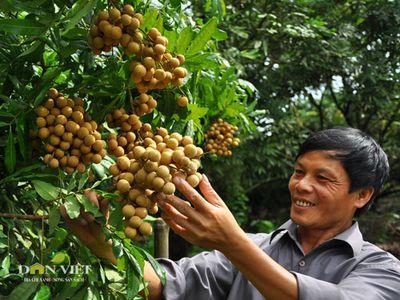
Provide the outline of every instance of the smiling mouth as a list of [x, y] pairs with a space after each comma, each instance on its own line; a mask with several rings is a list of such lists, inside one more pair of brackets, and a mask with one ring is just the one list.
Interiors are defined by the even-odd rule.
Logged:
[[304, 207], [311, 207], [316, 205], [312, 203], [307, 201], [301, 200], [296, 200], [294, 201], [297, 206]]

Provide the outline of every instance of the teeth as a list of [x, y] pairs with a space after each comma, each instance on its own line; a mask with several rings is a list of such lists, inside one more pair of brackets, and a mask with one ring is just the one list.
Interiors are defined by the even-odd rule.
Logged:
[[296, 205], [304, 207], [307, 207], [314, 206], [314, 204], [308, 202], [296, 200]]

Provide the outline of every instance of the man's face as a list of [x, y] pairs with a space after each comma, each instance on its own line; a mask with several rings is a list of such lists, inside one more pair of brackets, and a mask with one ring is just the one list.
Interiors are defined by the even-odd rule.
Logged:
[[356, 209], [355, 202], [357, 196], [357, 192], [349, 193], [350, 180], [340, 161], [328, 157], [336, 152], [332, 151], [312, 151], [306, 153], [298, 158], [295, 164], [294, 172], [289, 181], [289, 188], [291, 195], [291, 219], [297, 224], [305, 228], [316, 229], [330, 229], [341, 228], [351, 223], [352, 217]]

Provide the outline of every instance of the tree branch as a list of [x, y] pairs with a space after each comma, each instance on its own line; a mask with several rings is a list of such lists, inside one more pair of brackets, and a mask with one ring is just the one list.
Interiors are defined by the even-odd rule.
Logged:
[[48, 219], [49, 217], [49, 215], [26, 215], [16, 214], [0, 213], [0, 217], [5, 218], [18, 219], [33, 220]]

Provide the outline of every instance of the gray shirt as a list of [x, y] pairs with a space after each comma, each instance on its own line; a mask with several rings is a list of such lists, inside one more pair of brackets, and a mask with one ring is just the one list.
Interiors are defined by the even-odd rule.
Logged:
[[[290, 220], [271, 234], [249, 234], [250, 238], [266, 253], [277, 262], [297, 277], [299, 300], [350, 300], [400, 299], [400, 262], [394, 256], [363, 240], [356, 221], [350, 228], [315, 248], [305, 255], [297, 237], [297, 225]], [[166, 269], [166, 283], [163, 290], [163, 294], [166, 300], [189, 299], [230, 299], [265, 299], [258, 291], [232, 264], [220, 251], [202, 252], [192, 258], [184, 258], [176, 262], [166, 259], [158, 259], [159, 263]]]

